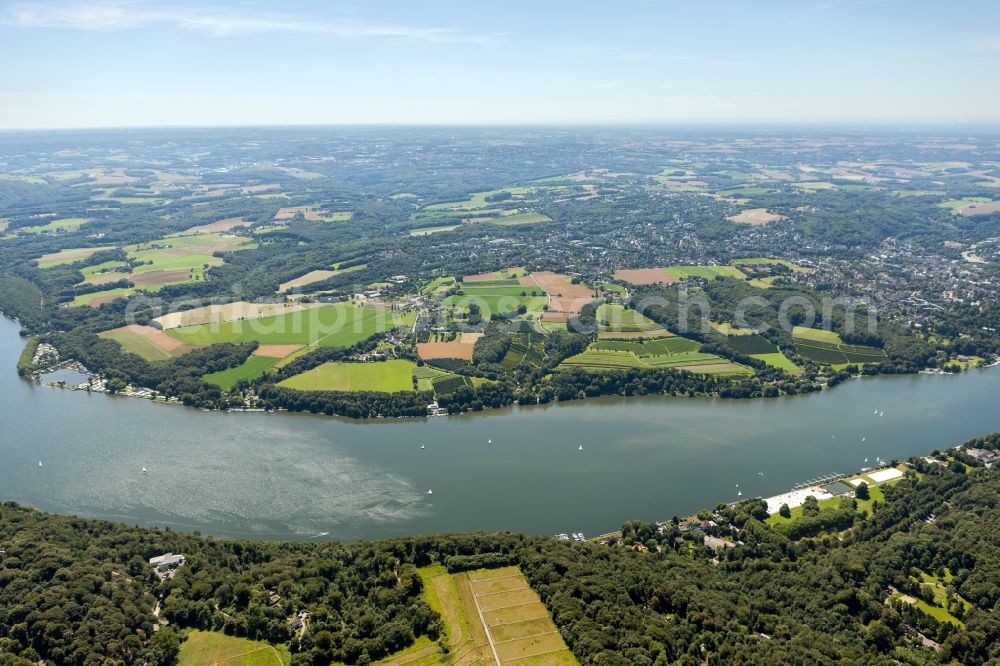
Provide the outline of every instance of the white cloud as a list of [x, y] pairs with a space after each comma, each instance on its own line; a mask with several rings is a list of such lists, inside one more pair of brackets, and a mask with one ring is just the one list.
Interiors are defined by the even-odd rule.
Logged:
[[149, 3], [108, 0], [94, 3], [66, 2], [58, 3], [25, 2], [12, 5], [0, 17], [3, 24], [24, 28], [57, 28], [104, 32], [156, 27], [171, 27], [217, 37], [266, 33], [290, 33], [324, 35], [346, 39], [370, 39], [374, 38], [419, 41], [435, 43], [471, 43], [487, 45], [498, 44], [501, 40], [498, 35], [467, 34], [448, 28], [366, 23], [344, 18], [294, 16], [287, 14], [250, 11], [244, 8], [196, 7], [163, 7]]

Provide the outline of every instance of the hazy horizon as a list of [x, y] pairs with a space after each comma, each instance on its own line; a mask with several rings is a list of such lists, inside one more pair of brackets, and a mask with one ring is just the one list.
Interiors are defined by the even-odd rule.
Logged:
[[0, 53], [11, 66], [0, 73], [0, 129], [36, 129], [365, 125], [438, 126], [788, 124], [990, 124], [1000, 121], [1000, 88], [989, 84], [1000, 72], [1000, 5], [982, 0], [948, 6], [928, 1], [874, 0], [778, 1], [766, 3], [719, 2], [703, 6], [656, 0], [629, 0], [611, 7], [598, 2], [540, 3], [514, 2], [488, 6], [448, 1], [428, 3], [296, 2], [272, 3], [227, 0], [183, 5], [154, 0], [0, 2]]

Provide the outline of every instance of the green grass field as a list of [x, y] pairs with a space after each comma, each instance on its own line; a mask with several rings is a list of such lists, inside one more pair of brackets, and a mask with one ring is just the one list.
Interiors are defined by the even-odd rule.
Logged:
[[479, 306], [484, 319], [488, 319], [490, 315], [505, 312], [514, 312], [523, 304], [529, 313], [541, 313], [548, 301], [545, 291], [538, 287], [526, 287], [518, 285], [479, 283], [472, 282], [461, 286], [462, 293], [447, 297], [442, 304], [448, 309], [467, 311], [472, 302]]
[[974, 203], [987, 203], [991, 201], [991, 199], [986, 197], [966, 197], [962, 198], [951, 198], [936, 204], [938, 207], [947, 209], [957, 213], [959, 209]]
[[818, 342], [823, 342], [831, 344], [843, 344], [843, 341], [837, 332], [799, 326], [794, 326], [791, 337]]
[[135, 293], [136, 289], [128, 287], [120, 287], [112, 289], [80, 295], [75, 297], [71, 304], [74, 306], [84, 306], [88, 305], [97, 298], [101, 298], [109, 296], [120, 297], [128, 297]]
[[409, 360], [396, 359], [382, 362], [362, 363], [327, 363], [280, 382], [280, 386], [306, 391], [377, 391], [391, 393], [396, 392], [411, 391], [413, 387], [412, 380], [415, 364]]
[[697, 352], [701, 345], [696, 341], [678, 336], [668, 337], [645, 341], [633, 341], [599, 340], [591, 344], [589, 349], [597, 351], [631, 352], [638, 357], [666, 355], [693, 352]]
[[288, 666], [291, 662], [290, 654], [286, 646], [275, 647], [267, 643], [229, 636], [223, 633], [194, 630], [190, 630], [187, 639], [181, 645], [177, 662], [178, 666]]
[[70, 264], [83, 260], [98, 252], [106, 250], [113, 249], [113, 246], [102, 246], [91, 248], [74, 248], [62, 250], [58, 252], [43, 256], [38, 259], [38, 267], [43, 269]]
[[205, 382], [216, 385], [226, 391], [231, 390], [239, 380], [244, 378], [250, 380], [255, 379], [274, 366], [279, 359], [275, 358], [250, 355], [244, 363], [237, 367], [215, 373], [207, 374], [202, 377]]
[[380, 331], [387, 331], [399, 325], [412, 324], [413, 314], [393, 318], [393, 314], [360, 307], [350, 303], [338, 303], [286, 314], [256, 319], [182, 327], [167, 331], [172, 337], [191, 344], [208, 345], [223, 342], [245, 342], [256, 341], [262, 344], [297, 344], [321, 347], [334, 346], [349, 346]]
[[136, 354], [148, 361], [159, 361], [169, 359], [173, 357], [166, 351], [145, 337], [123, 330], [112, 330], [99, 333], [99, 337], [116, 341], [128, 352]]
[[768, 365], [777, 368], [794, 375], [802, 374], [803, 370], [786, 357], [781, 351], [773, 353], [759, 354], [752, 354], [750, 357], [762, 361]]
[[456, 224], [452, 225], [447, 225], [426, 227], [422, 227], [408, 231], [410, 236], [424, 236], [442, 232], [453, 231], [462, 225]]
[[734, 266], [684, 266], [677, 265], [664, 268], [670, 275], [679, 280], [683, 280], [691, 278], [702, 278], [707, 280], [711, 280], [717, 277], [727, 277], [741, 280], [745, 280], [747, 276]]
[[606, 304], [599, 306], [596, 315], [600, 332], [643, 333], [655, 333], [663, 335], [669, 334], [663, 327], [649, 319], [634, 309], [627, 309], [619, 304]]
[[109, 261], [103, 263], [85, 267], [80, 271], [84, 278], [82, 283], [91, 284], [99, 284], [116, 281], [127, 278], [127, 273], [112, 270], [125, 265], [122, 261]]
[[16, 231], [20, 234], [41, 234], [76, 231], [85, 224], [90, 221], [90, 218], [64, 218], [51, 221], [44, 225], [38, 226], [22, 227]]

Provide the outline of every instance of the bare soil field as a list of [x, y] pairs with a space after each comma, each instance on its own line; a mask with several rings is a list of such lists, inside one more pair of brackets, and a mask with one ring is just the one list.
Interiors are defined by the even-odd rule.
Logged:
[[268, 184], [263, 184], [241, 187], [242, 192], [249, 194], [255, 194], [282, 189], [279, 183], [270, 183]]
[[321, 218], [317, 206], [295, 206], [293, 207], [284, 207], [279, 209], [275, 216], [274, 220], [292, 220], [297, 214], [301, 213], [306, 220], [316, 221]]
[[249, 227], [251, 223], [238, 217], [234, 218], [228, 218], [204, 225], [193, 227], [188, 229], [188, 233], [199, 234], [226, 232], [238, 227]]
[[138, 287], [151, 286], [157, 286], [186, 281], [191, 275], [190, 269], [178, 269], [176, 270], [154, 271], [145, 273], [129, 274], [128, 279], [133, 285]]
[[993, 201], [995, 202], [981, 203], [974, 203], [959, 209], [959, 213], [963, 216], [969, 217], [992, 214], [993, 213], [1000, 212], [1000, 201]]
[[[549, 294], [549, 307], [543, 318], [544, 319], [551, 313], [564, 313], [568, 315], [579, 314], [583, 307], [594, 300], [594, 292], [588, 287], [581, 284], [573, 284], [568, 276], [546, 271], [541, 271], [519, 278], [520, 285], [528, 287], [540, 287]], [[549, 317], [550, 322], [556, 320]]]
[[473, 353], [474, 343], [456, 342], [448, 342], [446, 343], [418, 343], [417, 348], [419, 357], [426, 360], [431, 359], [457, 359], [471, 361]]
[[464, 276], [463, 279], [464, 282], [479, 282], [497, 280], [498, 278], [496, 272], [490, 272], [488, 273], [484, 273]]
[[292, 313], [321, 306], [321, 303], [301, 304], [287, 304], [283, 303], [267, 304], [256, 304], [243, 301], [233, 303], [207, 306], [179, 312], [170, 313], [154, 319], [166, 330], [187, 326], [235, 321], [243, 319], [254, 319]]
[[166, 357], [179, 357], [196, 348], [192, 345], [187, 344], [175, 339], [163, 331], [153, 327], [133, 324], [107, 331], [108, 337], [119, 340], [130, 351], [134, 351], [127, 342], [127, 336], [136, 336], [151, 344], [163, 352]]
[[300, 345], [291, 344], [287, 345], [276, 345], [260, 345], [255, 351], [253, 355], [256, 356], [271, 358], [284, 358], [294, 353], [303, 347]]
[[648, 269], [628, 269], [616, 270], [614, 274], [615, 279], [637, 285], [647, 285], [661, 283], [668, 284], [672, 284], [678, 281], [677, 279], [661, 268], [650, 268]]
[[747, 209], [736, 215], [726, 218], [733, 222], [755, 226], [760, 226], [787, 219], [785, 216], [771, 213], [764, 208], [758, 208], [754, 209]]
[[279, 293], [284, 293], [290, 290], [326, 280], [338, 274], [336, 271], [328, 270], [315, 270], [299, 277], [281, 284], [278, 290]]

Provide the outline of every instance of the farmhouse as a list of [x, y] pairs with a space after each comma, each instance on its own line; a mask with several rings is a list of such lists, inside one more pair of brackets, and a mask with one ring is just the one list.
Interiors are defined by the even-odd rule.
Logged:
[[155, 557], [149, 559], [149, 565], [155, 568], [159, 571], [165, 571], [175, 569], [184, 564], [185, 560], [185, 556], [181, 554], [166, 553], [162, 555]]

